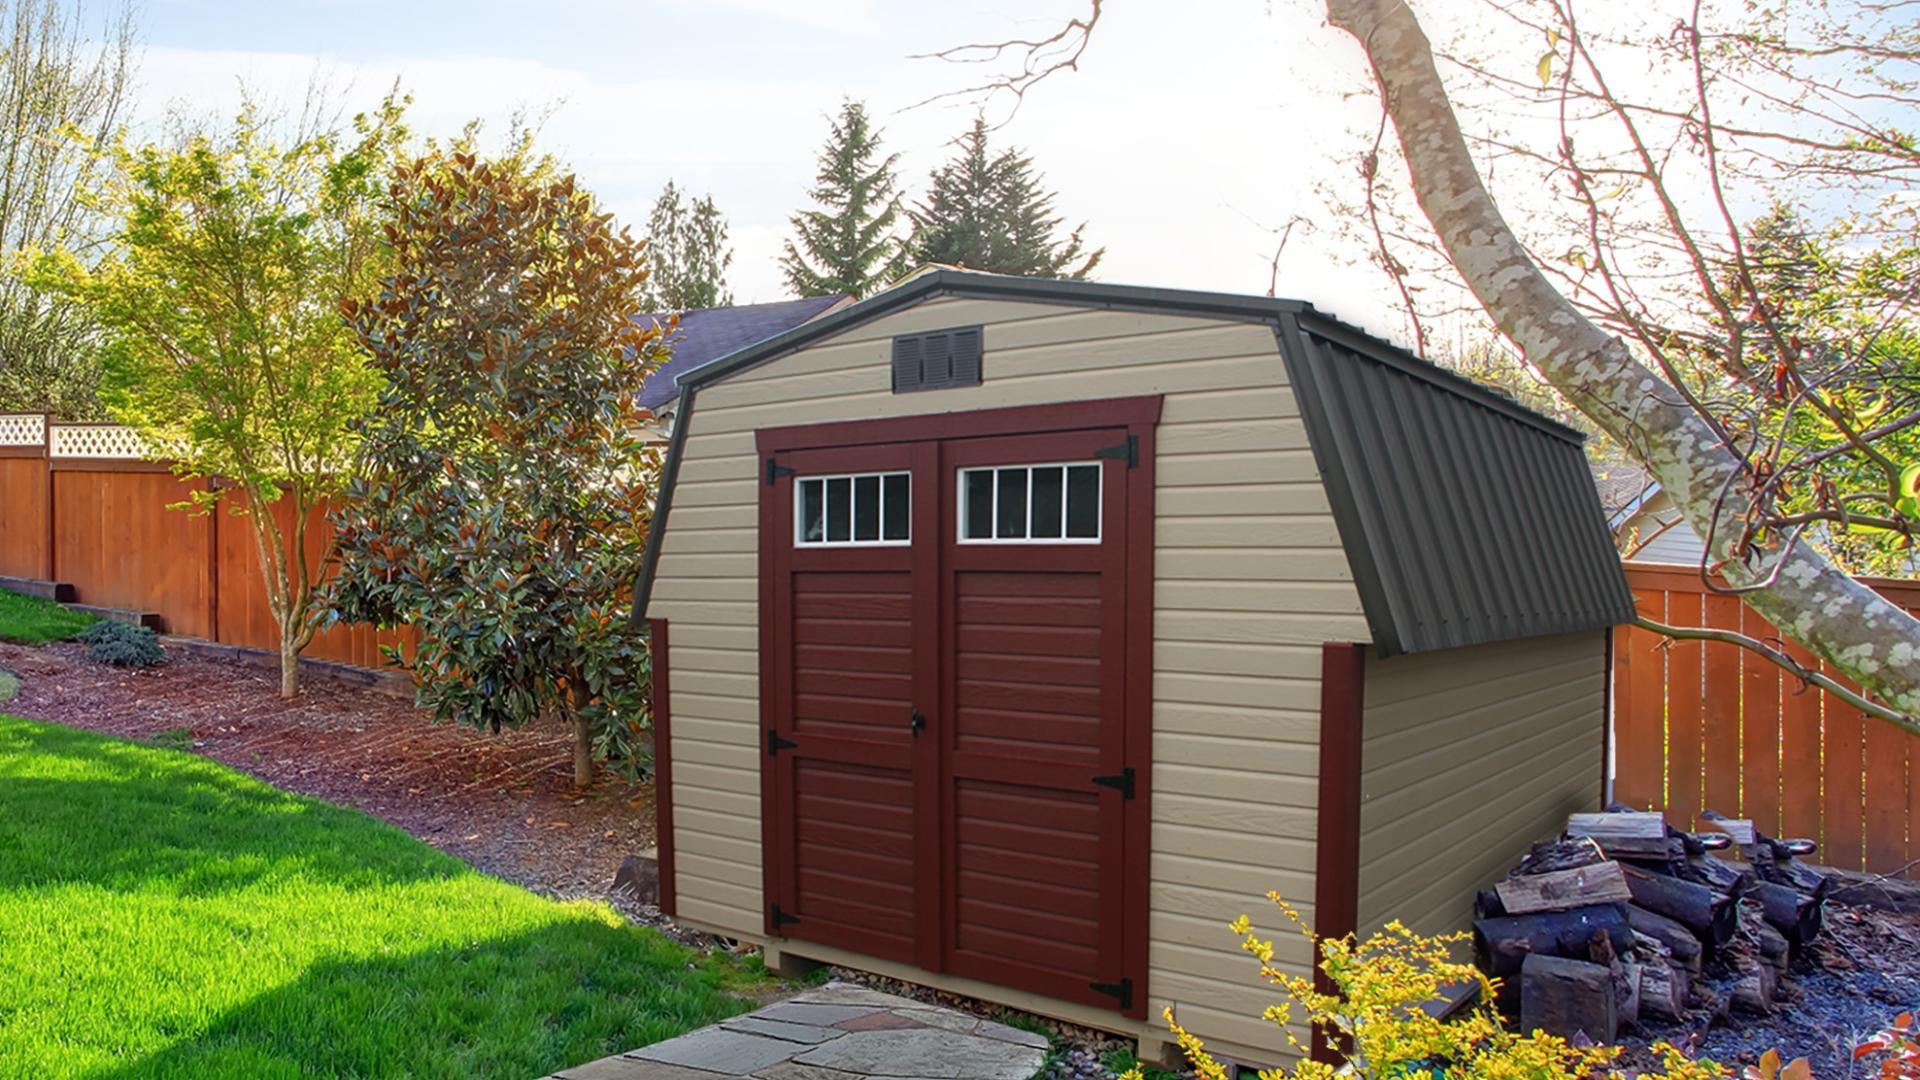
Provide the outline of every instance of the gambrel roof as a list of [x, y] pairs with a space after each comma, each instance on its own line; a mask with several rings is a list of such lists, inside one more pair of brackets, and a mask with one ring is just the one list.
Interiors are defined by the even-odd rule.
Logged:
[[1632, 619], [1634, 607], [1584, 453], [1584, 435], [1491, 390], [1295, 300], [994, 275], [939, 269], [679, 375], [679, 412], [647, 558], [636, 586], [636, 617], [643, 617], [689, 416], [699, 389], [881, 316], [936, 297], [956, 296], [1148, 311], [1269, 324], [1273, 328], [1376, 647], [1384, 656], [1602, 628]]

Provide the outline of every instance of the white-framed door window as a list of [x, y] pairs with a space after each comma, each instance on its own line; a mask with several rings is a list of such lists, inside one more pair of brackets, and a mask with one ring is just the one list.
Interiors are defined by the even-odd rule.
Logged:
[[814, 547], [849, 546], [898, 546], [911, 544], [911, 474], [905, 471], [796, 477], [794, 499], [795, 514], [794, 541], [797, 546]]
[[1103, 467], [1094, 462], [1064, 462], [1023, 465], [962, 468], [958, 474], [957, 542], [962, 543], [1095, 544], [1100, 542]]

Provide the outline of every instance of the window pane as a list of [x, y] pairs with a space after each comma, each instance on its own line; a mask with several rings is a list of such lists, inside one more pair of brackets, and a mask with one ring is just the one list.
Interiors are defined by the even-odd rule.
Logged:
[[800, 483], [799, 520], [799, 534], [803, 543], [817, 543], [824, 539], [823, 530], [824, 509], [822, 480], [807, 480]]
[[1032, 522], [1031, 535], [1035, 538], [1057, 539], [1063, 535], [1063, 487], [1064, 469], [1060, 467], [1043, 467], [1032, 470]]
[[997, 469], [998, 481], [996, 499], [997, 513], [995, 531], [996, 538], [1022, 538], [1026, 537], [1028, 472], [1025, 468]]
[[836, 477], [827, 479], [826, 521], [828, 542], [844, 542], [850, 539], [850, 526], [852, 514], [851, 479], [846, 477]]
[[905, 473], [887, 474], [883, 479], [883, 539], [891, 541], [908, 541], [910, 534], [910, 475]]
[[964, 528], [963, 539], [989, 539], [992, 534], [992, 508], [993, 470], [989, 469], [967, 470], [962, 475], [965, 494]]
[[879, 539], [880, 523], [880, 476], [870, 475], [854, 478], [854, 519], [853, 538], [858, 541], [875, 541]]
[[1067, 468], [1067, 537], [1072, 538], [1097, 538], [1099, 534], [1100, 487], [1100, 467], [1096, 465], [1078, 465]]

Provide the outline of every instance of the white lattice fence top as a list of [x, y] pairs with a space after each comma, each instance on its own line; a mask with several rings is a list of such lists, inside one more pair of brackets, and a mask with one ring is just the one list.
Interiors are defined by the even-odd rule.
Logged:
[[46, 418], [44, 414], [34, 413], [19, 414], [0, 414], [0, 446], [37, 446], [43, 444], [46, 436]]
[[132, 428], [116, 425], [57, 425], [52, 425], [50, 457], [61, 458], [118, 459], [143, 459], [146, 455], [146, 446]]

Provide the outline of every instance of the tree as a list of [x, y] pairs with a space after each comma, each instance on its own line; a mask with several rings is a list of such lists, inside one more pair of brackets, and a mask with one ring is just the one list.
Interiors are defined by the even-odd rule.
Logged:
[[[1592, 80], [1581, 96], [1620, 125], [1621, 151], [1604, 164], [1581, 156], [1563, 138], [1563, 174], [1593, 225], [1581, 260], [1594, 263], [1602, 315], [1563, 294], [1509, 224], [1482, 180], [1434, 61], [1433, 49], [1412, 10], [1396, 0], [1328, 0], [1328, 19], [1365, 48], [1418, 204], [1453, 267], [1489, 317], [1554, 386], [1649, 468], [1708, 547], [1708, 566], [1781, 630], [1849, 676], [1885, 704], [1869, 710], [1920, 732], [1920, 621], [1856, 581], [1801, 538], [1808, 520], [1845, 521], [1848, 498], [1840, 494], [1817, 519], [1776, 514], [1778, 490], [1811, 456], [1744, 432], [1744, 417], [1699, 394], [1683, 354], [1709, 359], [1719, 370], [1714, 389], [1772, 383], [1762, 394], [1796, 401], [1845, 433], [1846, 451], [1877, 462], [1887, 495], [1880, 518], [1898, 515], [1900, 464], [1871, 444], [1890, 423], [1920, 423], [1920, 413], [1870, 427], [1821, 389], [1839, 363], [1827, 360], [1825, 377], [1753, 287], [1727, 197], [1726, 155], [1739, 145], [1708, 69], [1717, 62], [1743, 64], [1758, 56], [1777, 73], [1795, 76], [1797, 59], [1833, 49], [1872, 71], [1877, 51], [1905, 52], [1881, 72], [1920, 58], [1913, 41], [1848, 42], [1842, 35], [1813, 48], [1765, 26], [1714, 39], [1748, 51], [1712, 56], [1697, 6], [1674, 36], [1696, 89], [1680, 119], [1699, 147], [1710, 209], [1690, 216], [1642, 124], [1673, 111], [1671, 104], [1631, 104], [1613, 92], [1570, 11], [1556, 6], [1553, 53], [1540, 65], [1548, 71], [1563, 54]], [[1655, 305], [1629, 282], [1631, 264], [1613, 243], [1602, 180], [1645, 184], [1654, 228], [1676, 244], [1692, 284], [1683, 303]], [[1885, 132], [1812, 135], [1804, 166], [1865, 179], [1872, 170], [1920, 168], [1911, 138]], [[1745, 349], [1750, 331], [1777, 349], [1771, 367], [1756, 367]], [[1824, 126], [1816, 95], [1793, 118], [1805, 130]], [[1716, 270], [1732, 272], [1745, 288], [1735, 293], [1716, 285]], [[1720, 325], [1688, 318], [1702, 310], [1715, 313]], [[1663, 323], [1682, 333], [1658, 336]], [[1803, 74], [1800, 89], [1818, 90]]]
[[[1363, 48], [1384, 111], [1375, 141], [1359, 162], [1365, 210], [1347, 216], [1365, 224], [1418, 325], [1418, 297], [1406, 284], [1421, 249], [1438, 257], [1429, 272], [1458, 285], [1537, 373], [1652, 472], [1708, 547], [1701, 573], [1713, 590], [1738, 596], [1874, 698], [1857, 695], [1768, 642], [1720, 630], [1685, 633], [1745, 646], [1875, 715], [1920, 734], [1920, 622], [1844, 572], [1812, 541], [1814, 527], [1847, 530], [1860, 523], [1910, 536], [1920, 524], [1920, 469], [1889, 452], [1888, 437], [1920, 426], [1920, 408], [1881, 413], [1877, 395], [1848, 392], [1886, 334], [1913, 321], [1912, 261], [1920, 236], [1910, 197], [1920, 178], [1920, 136], [1902, 126], [1914, 113], [1920, 38], [1906, 5], [1859, 0], [1712, 9], [1697, 3], [1664, 21], [1632, 6], [1583, 12], [1601, 28], [1582, 23], [1567, 0], [1486, 7], [1474, 35], [1511, 30], [1546, 47], [1521, 75], [1473, 60], [1472, 46], [1446, 53], [1462, 74], [1451, 88], [1438, 71], [1435, 48], [1405, 0], [1325, 0], [1327, 20]], [[1791, 206], [1845, 246], [1870, 248], [1878, 297], [1810, 335], [1794, 331], [1791, 308], [1770, 297], [1736, 206]], [[1524, 212], [1508, 217], [1490, 188], [1473, 148], [1502, 155], [1501, 183]], [[1022, 69], [985, 87], [1018, 95], [1051, 72], [1027, 51]], [[1454, 98], [1469, 91], [1500, 97], [1469, 138]], [[1043, 41], [1077, 59], [1100, 11]], [[1418, 215], [1407, 230], [1385, 224], [1401, 177]], [[1515, 132], [1499, 125], [1516, 100], [1532, 104], [1529, 126]], [[1610, 64], [1650, 73], [1631, 97]], [[1857, 481], [1835, 482], [1839, 456], [1858, 463]], [[961, 48], [951, 59], [992, 59], [992, 44]]]
[[384, 381], [377, 409], [363, 421], [356, 479], [335, 519], [342, 549], [333, 603], [344, 618], [387, 624], [405, 620], [421, 632], [416, 655], [401, 659], [435, 716], [497, 731], [551, 715], [572, 726], [575, 784], [592, 784], [595, 751], [637, 760], [645, 718], [645, 650], [628, 610], [651, 510], [657, 456], [641, 438], [644, 413], [635, 404], [642, 382], [664, 357], [666, 327], [635, 323], [649, 274], [645, 247], [613, 222], [573, 180], [517, 157], [486, 161], [456, 149], [430, 153], [398, 169], [390, 195], [394, 267], [381, 285], [342, 307], [355, 335]]
[[987, 272], [1021, 276], [1085, 278], [1104, 256], [1104, 248], [1084, 253], [1084, 222], [1062, 239], [1055, 236], [1063, 219], [1051, 211], [1056, 194], [1043, 190], [1030, 157], [1012, 146], [993, 155], [988, 149], [988, 126], [978, 117], [960, 138], [954, 157], [931, 174], [928, 196], [908, 213], [914, 227], [911, 245], [916, 262], [954, 265]]
[[[343, 474], [356, 440], [351, 426], [372, 405], [377, 381], [336, 310], [342, 297], [366, 291], [382, 267], [381, 219], [375, 200], [394, 147], [403, 136], [401, 102], [389, 97], [376, 113], [355, 117], [351, 131], [313, 130], [280, 144], [268, 119], [249, 105], [223, 133], [186, 129], [173, 145], [111, 145], [103, 154], [111, 169], [99, 200], [111, 226], [112, 253], [92, 266], [71, 250], [36, 257], [30, 282], [84, 304], [104, 329], [105, 400], [112, 416], [131, 427], [184, 478], [216, 478], [222, 491], [195, 491], [186, 508], [210, 513], [221, 499], [252, 524], [271, 613], [279, 631], [283, 698], [297, 693], [298, 657], [319, 626], [315, 590], [327, 561], [308, 557], [308, 522], [347, 485]], [[285, 498], [290, 512], [284, 527], [272, 507]]]
[[[110, 142], [122, 123], [134, 54], [132, 8], [124, 7], [105, 24], [100, 40], [91, 40], [81, 25], [81, 9], [62, 0], [13, 0], [0, 5], [0, 31], [8, 35], [0, 57], [0, 115], [6, 116], [5, 182], [0, 184], [0, 252], [16, 265], [18, 253], [64, 248], [89, 261], [99, 256], [103, 223], [88, 201], [99, 164], [85, 147]], [[64, 295], [34, 287], [23, 272], [0, 275], [0, 411], [48, 412], [69, 420], [100, 418], [98, 328], [87, 308]]]
[[649, 217], [647, 247], [649, 274], [642, 310], [667, 313], [732, 305], [733, 298], [724, 281], [733, 256], [727, 241], [727, 223], [710, 194], [692, 200], [670, 179], [657, 199]]
[[790, 287], [804, 297], [839, 295], [865, 296], [909, 270], [905, 247], [896, 233], [904, 213], [894, 171], [898, 154], [880, 157], [881, 133], [871, 125], [864, 103], [846, 99], [820, 155], [815, 185], [808, 194], [818, 207], [799, 211], [790, 219], [795, 235], [786, 242], [781, 264]]

